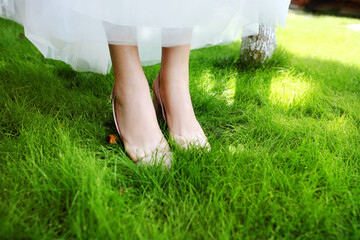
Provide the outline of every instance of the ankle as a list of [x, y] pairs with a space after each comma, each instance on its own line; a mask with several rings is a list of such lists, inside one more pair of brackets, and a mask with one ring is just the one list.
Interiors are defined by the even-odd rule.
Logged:
[[187, 66], [183, 66], [175, 65], [177, 66], [167, 67], [161, 67], [159, 74], [161, 84], [184, 84], [184, 83], [188, 84], [189, 80], [189, 70]]
[[175, 71], [171, 72], [171, 74], [167, 71], [161, 72], [160, 70], [158, 82], [159, 80], [159, 90], [162, 96], [166, 96], [171, 97], [171, 95], [185, 96], [189, 95], [189, 82], [188, 73], [181, 71]]
[[113, 88], [113, 90], [117, 97], [121, 97], [121, 96], [125, 97], [130, 96], [128, 97], [133, 97], [137, 95], [145, 94], [149, 91], [149, 87], [147, 81], [145, 77], [140, 77], [136, 78], [132, 77], [134, 78], [128, 78], [127, 80], [123, 81], [115, 81]]

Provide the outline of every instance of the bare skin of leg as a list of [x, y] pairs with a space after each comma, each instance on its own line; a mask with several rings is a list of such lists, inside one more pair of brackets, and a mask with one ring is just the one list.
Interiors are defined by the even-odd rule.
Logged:
[[156, 149], [165, 152], [170, 152], [169, 147], [164, 138], [158, 124], [154, 108], [152, 102], [149, 87], [140, 62], [137, 46], [109, 45], [113, 67], [115, 81], [114, 82], [114, 92], [116, 97], [115, 106], [116, 115], [121, 137], [128, 155], [132, 160], [136, 161], [140, 159], [153, 154]]
[[194, 139], [194, 137], [199, 137], [203, 140], [201, 144], [203, 146], [208, 143], [204, 133], [200, 125], [195, 116], [191, 100], [189, 89], [189, 65], [190, 45], [183, 45], [174, 47], [162, 48], [162, 61], [160, 73], [160, 89], [161, 99], [164, 105], [166, 113], [166, 118], [170, 136], [181, 136], [185, 139]]

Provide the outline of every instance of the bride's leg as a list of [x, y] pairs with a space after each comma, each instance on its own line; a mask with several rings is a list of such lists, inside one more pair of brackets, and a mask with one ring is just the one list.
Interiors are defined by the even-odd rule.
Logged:
[[[139, 159], [152, 154], [156, 148], [163, 151], [169, 151], [166, 141], [164, 142], [163, 136], [157, 122], [155, 111], [151, 99], [148, 83], [144, 74], [139, 58], [137, 46], [117, 45], [109, 45], [113, 67], [114, 75], [115, 79], [114, 84], [114, 91], [116, 98], [116, 111], [117, 121], [125, 148], [129, 156], [135, 161]], [[160, 141], [163, 144], [159, 145]]]
[[171, 136], [181, 136], [185, 139], [193, 140], [195, 138], [200, 138], [198, 143], [202, 146], [208, 145], [206, 138], [202, 129], [195, 116], [189, 90], [189, 66], [190, 44], [173, 47], [162, 47], [162, 63], [160, 73], [160, 93], [166, 112], [166, 118], [170, 133]]

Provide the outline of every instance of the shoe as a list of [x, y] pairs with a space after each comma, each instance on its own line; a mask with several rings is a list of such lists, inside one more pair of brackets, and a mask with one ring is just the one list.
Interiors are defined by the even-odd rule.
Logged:
[[[175, 133], [170, 129], [169, 132], [170, 138], [179, 146], [183, 148], [188, 149], [195, 147], [196, 148], [201, 148], [207, 150], [205, 151], [210, 151], [211, 149], [210, 145], [204, 133], [199, 134], [192, 136], [182, 136]], [[163, 103], [162, 103], [160, 91], [160, 76], [159, 78], [160, 72], [155, 79], [152, 86], [152, 89], [154, 93], [153, 100], [154, 107], [157, 115], [159, 118], [163, 118], [164, 121], [167, 122], [165, 108]]]
[[124, 144], [124, 147], [127, 154], [132, 160], [136, 164], [140, 166], [145, 165], [155, 165], [161, 162], [166, 168], [171, 169], [171, 164], [172, 154], [169, 146], [166, 140], [163, 135], [159, 143], [155, 149], [140, 149], [135, 146], [130, 146], [126, 144], [120, 130], [117, 120], [116, 113], [115, 108], [116, 110], [116, 97], [113, 89], [110, 98], [112, 103], [113, 115], [116, 128], [121, 140]]

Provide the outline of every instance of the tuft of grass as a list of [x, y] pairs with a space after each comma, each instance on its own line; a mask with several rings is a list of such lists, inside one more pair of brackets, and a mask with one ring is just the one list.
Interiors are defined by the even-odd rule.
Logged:
[[[247, 65], [239, 59], [240, 42], [192, 51], [190, 62], [190, 89], [197, 117], [209, 139], [212, 147], [211, 152], [184, 151], [173, 146], [174, 162], [172, 169], [166, 171], [156, 168], [140, 168], [131, 162], [120, 145], [108, 145], [105, 137], [116, 132], [108, 98], [112, 88], [113, 74], [104, 75], [76, 72], [62, 62], [44, 59], [36, 49], [24, 36], [21, 26], [6, 20], [0, 20], [0, 181], [0, 239], [16, 239], [75, 238], [84, 239], [231, 239], [358, 239], [360, 235], [360, 177], [359, 173], [360, 117], [360, 49], [356, 47], [360, 41], [360, 34], [346, 28], [346, 24], [360, 24], [358, 19], [301, 15], [290, 13], [286, 29], [277, 30], [279, 48], [271, 59], [259, 66]], [[143, 67], [150, 84], [159, 70], [159, 65]]]

